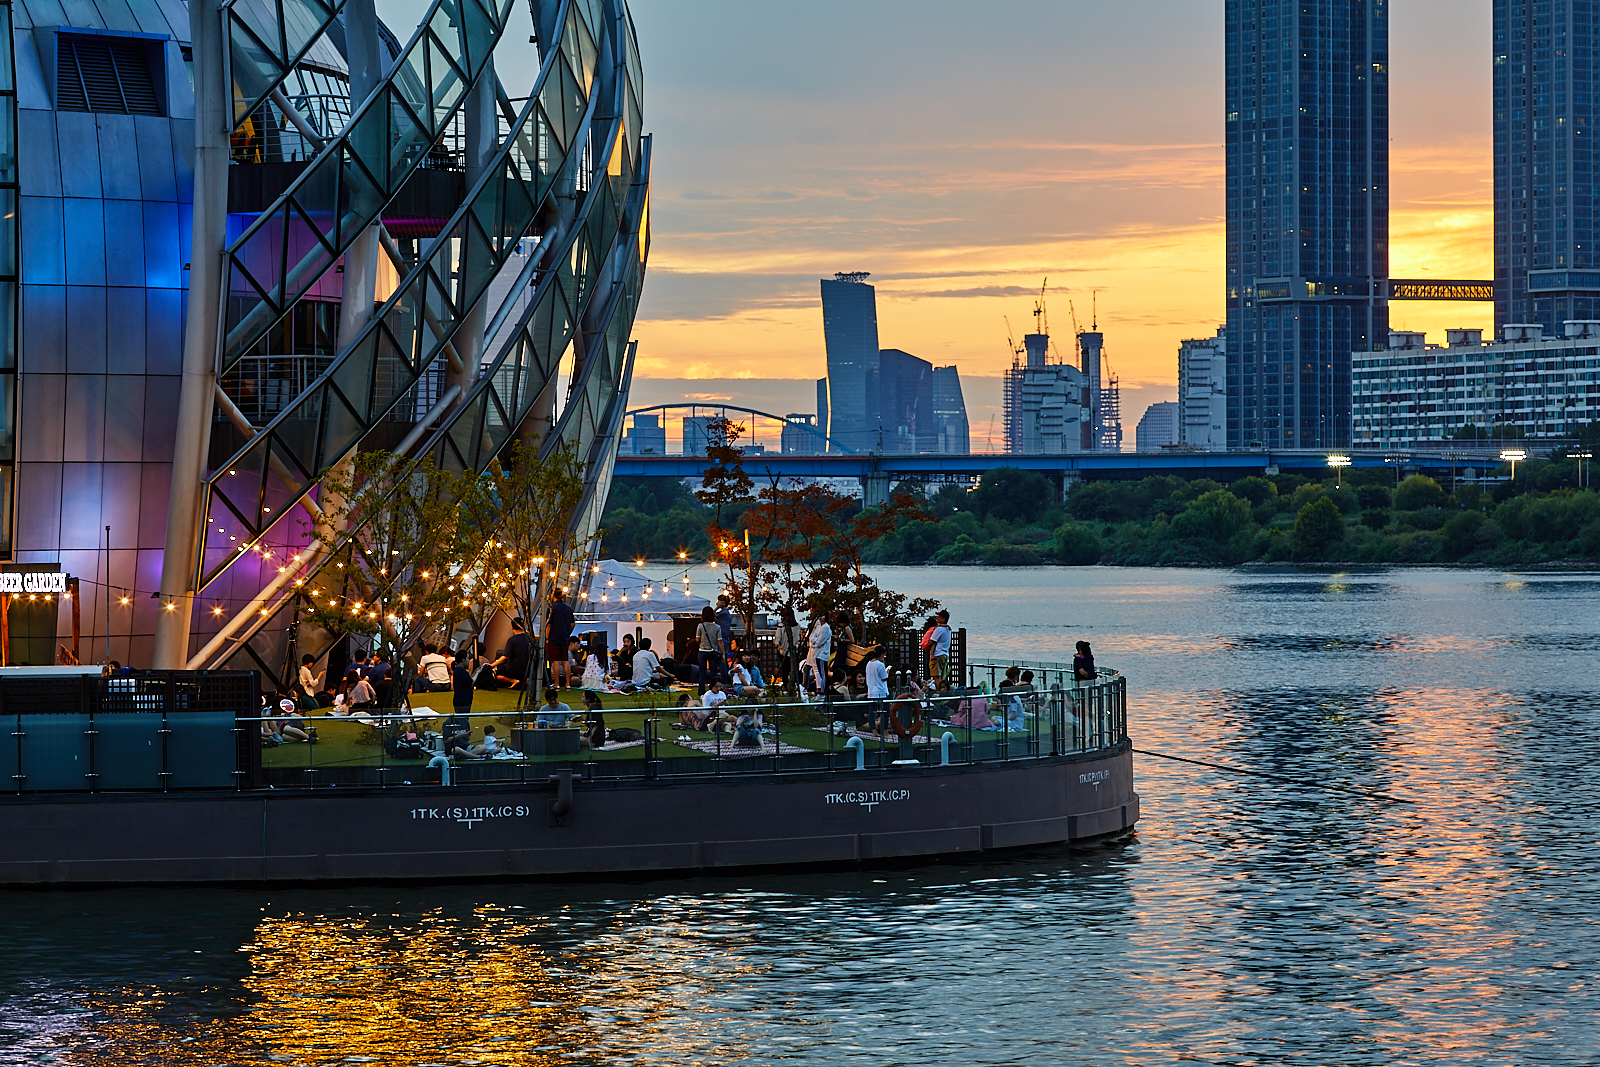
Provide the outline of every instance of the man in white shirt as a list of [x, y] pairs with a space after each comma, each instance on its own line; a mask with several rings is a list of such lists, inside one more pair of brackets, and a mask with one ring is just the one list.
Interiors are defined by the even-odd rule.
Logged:
[[866, 729], [882, 732], [887, 730], [888, 713], [883, 703], [889, 698], [889, 669], [883, 660], [881, 647], [874, 647], [869, 651], [865, 669], [865, 675], [868, 699], [873, 702], [865, 716]]
[[418, 670], [425, 687], [423, 691], [442, 692], [451, 691], [451, 668], [452, 660], [448, 657], [440, 654], [436, 646], [430, 644], [425, 646], [423, 655], [419, 661]]
[[818, 614], [813, 624], [809, 640], [810, 656], [817, 682], [819, 692], [826, 688], [828, 677], [828, 662], [831, 656], [832, 630], [828, 622], [826, 612]]
[[663, 685], [671, 683], [671, 676], [661, 669], [659, 659], [651, 649], [651, 639], [643, 638], [633, 656], [633, 671], [632, 680], [637, 689], [659, 684]]
[[948, 688], [950, 670], [949, 662], [951, 641], [951, 631], [948, 624], [950, 616], [948, 610], [941, 610], [936, 615], [937, 625], [934, 631], [930, 652], [933, 678], [939, 689]]

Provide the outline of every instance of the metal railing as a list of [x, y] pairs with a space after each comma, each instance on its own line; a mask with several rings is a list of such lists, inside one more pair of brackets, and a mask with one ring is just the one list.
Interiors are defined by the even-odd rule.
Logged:
[[26, 690], [14, 681], [0, 687], [0, 720], [7, 744], [0, 745], [0, 792], [107, 792], [314, 787], [547, 783], [553, 770], [573, 769], [585, 780], [642, 779], [905, 770], [919, 767], [1049, 758], [1114, 750], [1126, 742], [1126, 680], [1108, 671], [1091, 684], [1068, 684], [1053, 666], [1031, 687], [986, 685], [986, 664], [972, 668], [967, 685], [919, 696], [900, 685], [890, 700], [831, 699], [781, 704], [776, 689], [759, 698], [734, 698], [714, 709], [678, 703], [693, 694], [668, 691], [631, 697], [647, 706], [617, 707], [617, 694], [601, 694], [605, 726], [581, 708], [566, 721], [535, 707], [470, 711], [412, 705], [335, 715], [331, 710], [258, 710], [254, 675], [144, 672], [125, 678], [73, 678]]

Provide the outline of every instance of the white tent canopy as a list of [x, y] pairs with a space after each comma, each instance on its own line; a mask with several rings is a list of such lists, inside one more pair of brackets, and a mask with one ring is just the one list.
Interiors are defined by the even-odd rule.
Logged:
[[711, 601], [690, 593], [681, 581], [676, 584], [667, 579], [652, 578], [613, 559], [597, 562], [598, 572], [591, 573], [587, 595], [573, 601], [572, 606], [581, 623], [617, 622], [641, 619], [663, 620], [675, 616], [698, 615]]

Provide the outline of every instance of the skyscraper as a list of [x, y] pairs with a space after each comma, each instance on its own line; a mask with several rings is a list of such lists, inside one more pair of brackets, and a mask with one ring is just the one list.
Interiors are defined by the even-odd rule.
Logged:
[[877, 449], [878, 412], [869, 385], [880, 364], [874, 287], [866, 283], [868, 272], [842, 273], [820, 281], [828, 372], [828, 414], [822, 421], [830, 438], [855, 451], [863, 453]]
[[1509, 323], [1539, 323], [1558, 335], [1565, 319], [1594, 319], [1600, 306], [1600, 256], [1596, 252], [1597, 220], [1592, 206], [1600, 180], [1595, 173], [1596, 67], [1593, 50], [1597, 39], [1594, 18], [1600, 9], [1592, 0], [1494, 0], [1495, 309], [1497, 329]]
[[938, 433], [934, 418], [933, 366], [929, 362], [899, 349], [881, 349], [879, 355], [879, 368], [869, 381], [869, 394], [874, 398], [878, 415], [878, 434], [874, 439], [874, 444], [881, 440], [883, 453], [916, 453], [937, 451]]
[[1388, 230], [1387, 5], [1383, 0], [1328, 0], [1315, 4], [1264, 0], [1226, 0], [1226, 105], [1227, 439], [1229, 447], [1345, 447], [1350, 442], [1350, 353], [1387, 339]]
[[969, 428], [958, 368], [951, 366], [933, 368], [933, 413], [938, 435], [937, 451], [946, 454], [966, 454], [970, 451]]

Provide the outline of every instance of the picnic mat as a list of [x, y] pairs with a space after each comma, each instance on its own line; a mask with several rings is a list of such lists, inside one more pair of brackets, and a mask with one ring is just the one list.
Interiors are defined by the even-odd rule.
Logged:
[[[837, 735], [840, 739], [841, 744], [850, 737], [858, 737], [865, 741], [879, 741], [887, 743], [896, 743], [899, 737], [891, 732], [882, 735], [863, 731], [851, 726], [847, 735]], [[913, 738], [913, 743], [919, 745], [938, 744], [938, 739], [919, 734]], [[828, 733], [830, 728], [825, 726], [812, 728], [817, 732]]]
[[730, 739], [723, 741], [719, 750], [717, 740], [693, 741], [686, 741], [664, 738], [682, 747], [694, 749], [712, 755], [719, 755], [723, 758], [745, 758], [755, 756], [787, 755], [810, 754], [813, 750], [787, 744], [777, 744], [764, 736], [762, 748], [733, 746]]

